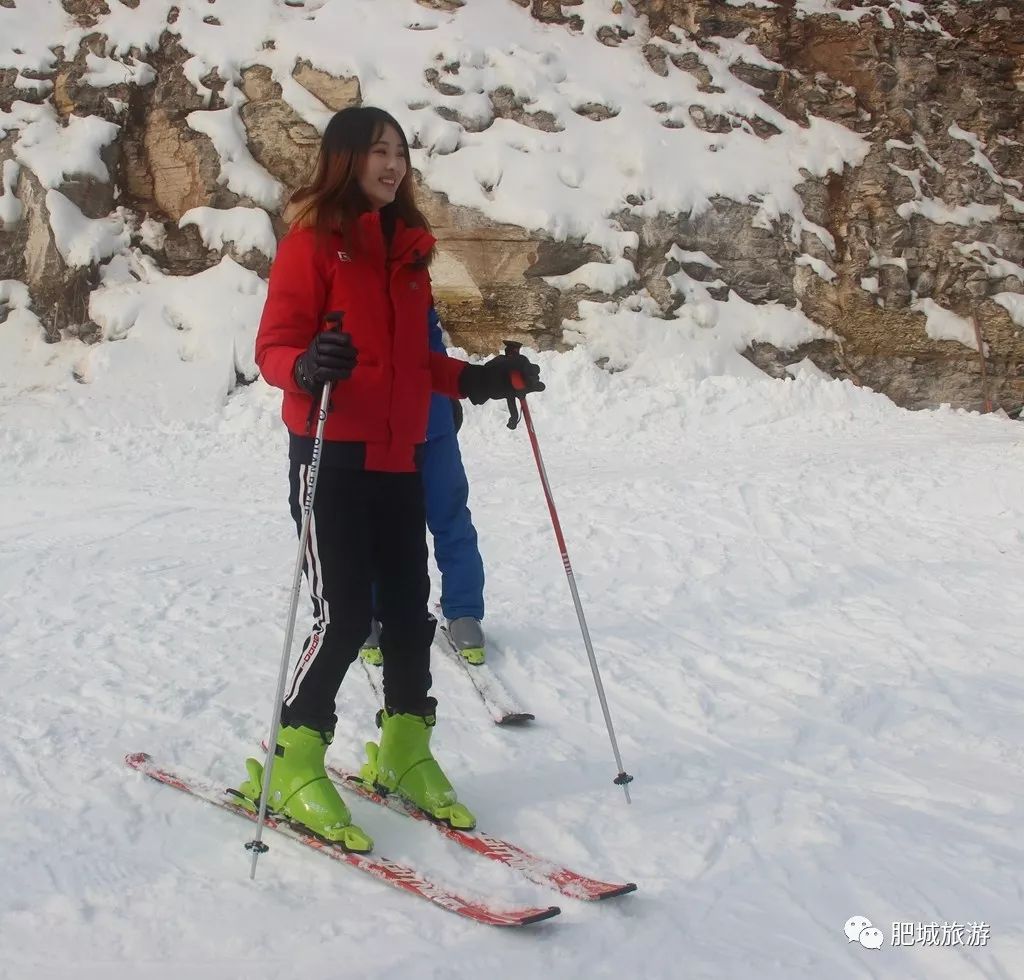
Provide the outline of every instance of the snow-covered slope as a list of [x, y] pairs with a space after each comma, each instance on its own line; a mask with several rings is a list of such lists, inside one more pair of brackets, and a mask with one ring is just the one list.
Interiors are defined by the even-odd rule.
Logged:
[[[733, 377], [673, 381], [665, 358], [608, 375], [583, 350], [541, 357], [549, 389], [532, 404], [634, 790], [632, 808], [623, 803], [525, 434], [505, 430], [500, 406], [469, 410], [463, 441], [488, 570], [489, 628], [503, 651], [495, 667], [539, 718], [530, 730], [496, 729], [461, 675], [439, 661], [437, 750], [487, 828], [586, 870], [638, 880], [639, 894], [594, 908], [564, 900], [562, 917], [524, 937], [486, 931], [278, 841], [249, 882], [246, 825], [177, 796], [122, 767], [124, 752], [141, 749], [226, 784], [237, 779], [268, 712], [278, 659], [295, 538], [285, 512], [285, 460], [275, 394], [258, 383], [238, 392], [223, 411], [197, 417], [188, 391], [145, 412], [147, 380], [123, 386], [123, 406], [73, 413], [65, 392], [24, 393], [0, 433], [0, 718], [1, 975], [12, 978], [191, 977], [594, 977], [1011, 977], [1024, 970], [1020, 843], [1024, 674], [1019, 610], [1024, 466], [1017, 424], [951, 412], [904, 414], [881, 397], [805, 373], [791, 382]], [[516, 902], [551, 902], [544, 890], [462, 853], [425, 829], [357, 805], [383, 853], [433, 869], [449, 885]], [[989, 923], [987, 947], [891, 948], [892, 921]], [[357, 671], [343, 688], [334, 760], [352, 765], [373, 729], [373, 700]], [[882, 926], [887, 944], [878, 952], [846, 941], [842, 924], [857, 913]]]

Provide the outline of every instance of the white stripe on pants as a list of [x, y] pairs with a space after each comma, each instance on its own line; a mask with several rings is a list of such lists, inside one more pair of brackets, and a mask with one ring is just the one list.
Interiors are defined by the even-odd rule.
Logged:
[[[311, 513], [308, 537], [305, 552], [305, 573], [314, 611], [314, 622], [310, 632], [303, 646], [303, 652], [294, 669], [291, 685], [284, 703], [290, 705], [298, 694], [303, 679], [312, 666], [322, 646], [323, 635], [330, 622], [330, 606], [323, 592], [323, 577], [317, 537], [315, 513]], [[308, 477], [309, 465], [300, 468], [301, 482], [308, 494]]]

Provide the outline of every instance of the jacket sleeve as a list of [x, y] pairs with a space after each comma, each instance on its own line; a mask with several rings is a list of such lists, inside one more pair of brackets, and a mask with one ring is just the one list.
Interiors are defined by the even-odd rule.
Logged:
[[467, 362], [433, 351], [429, 353], [432, 379], [432, 391], [456, 399], [464, 397], [460, 389], [459, 381]]
[[264, 379], [273, 386], [292, 392], [302, 392], [294, 378], [293, 370], [296, 359], [304, 352], [319, 329], [327, 297], [327, 285], [317, 260], [316, 237], [312, 231], [301, 230], [287, 234], [281, 242], [271, 270], [268, 291], [255, 343], [255, 360]]
[[428, 317], [429, 344], [429, 353], [433, 392], [458, 400], [463, 397], [458, 383], [467, 362], [449, 357], [444, 346], [439, 317], [432, 302]]

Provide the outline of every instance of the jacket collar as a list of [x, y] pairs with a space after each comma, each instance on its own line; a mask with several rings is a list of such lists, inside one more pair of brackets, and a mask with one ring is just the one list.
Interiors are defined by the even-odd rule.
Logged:
[[358, 220], [359, 231], [363, 242], [373, 255], [380, 256], [377, 260], [394, 266], [413, 264], [426, 259], [436, 243], [436, 238], [429, 232], [422, 228], [408, 226], [399, 219], [396, 224], [387, 255], [383, 255], [384, 245], [379, 212], [369, 211], [361, 215]]

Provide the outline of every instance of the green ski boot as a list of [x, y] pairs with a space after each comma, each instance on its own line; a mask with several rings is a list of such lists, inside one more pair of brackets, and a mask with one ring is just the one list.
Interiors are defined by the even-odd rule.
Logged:
[[[351, 814], [325, 771], [324, 760], [327, 747], [333, 739], [333, 733], [319, 731], [305, 727], [281, 727], [278, 734], [276, 756], [272, 770], [267, 806], [269, 812], [286, 817], [324, 839], [341, 844], [346, 850], [362, 853], [370, 852], [373, 845], [372, 839], [351, 822]], [[258, 811], [263, 779], [263, 765], [255, 759], [246, 759], [247, 779], [239, 788], [240, 804], [254, 812]]]
[[377, 723], [381, 730], [380, 744], [366, 743], [368, 760], [359, 773], [362, 779], [386, 792], [396, 792], [434, 818], [460, 829], [472, 829], [476, 823], [474, 815], [458, 801], [454, 789], [431, 753], [429, 744], [432, 730], [436, 722], [436, 701], [430, 699], [430, 714], [413, 714], [391, 713], [385, 708], [377, 713]]

